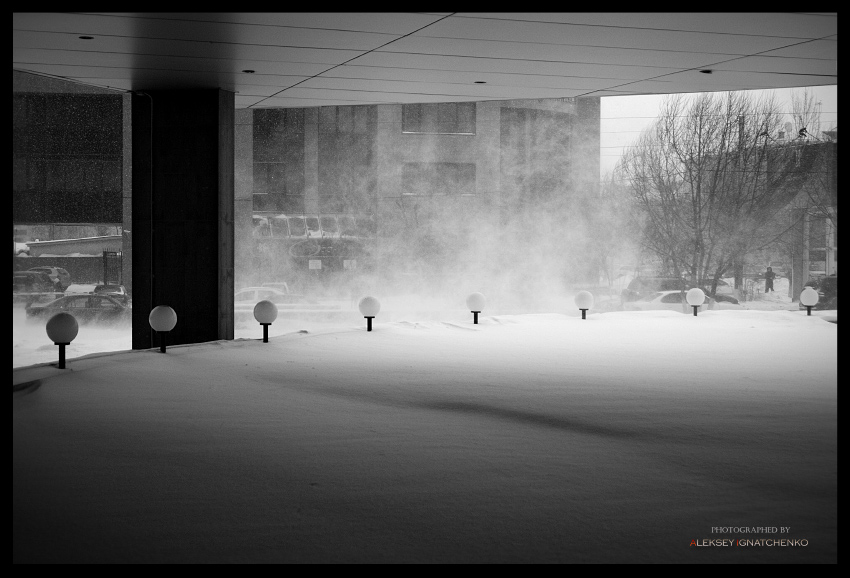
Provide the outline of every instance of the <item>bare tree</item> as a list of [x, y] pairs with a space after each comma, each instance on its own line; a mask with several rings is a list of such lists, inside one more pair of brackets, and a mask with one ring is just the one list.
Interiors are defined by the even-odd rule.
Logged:
[[710, 279], [709, 293], [715, 294], [718, 280], [732, 269], [739, 284], [744, 255], [774, 243], [785, 233], [786, 225], [779, 226], [778, 214], [798, 193], [816, 156], [795, 140], [781, 143], [774, 138], [784, 117], [774, 97], [755, 98], [743, 92], [699, 94], [691, 99], [683, 95], [673, 95], [664, 100], [658, 120], [642, 135], [617, 166], [618, 178], [628, 183], [634, 205], [645, 217], [643, 240], [646, 247], [668, 265], [670, 274], [687, 278], [693, 285], [702, 285]]

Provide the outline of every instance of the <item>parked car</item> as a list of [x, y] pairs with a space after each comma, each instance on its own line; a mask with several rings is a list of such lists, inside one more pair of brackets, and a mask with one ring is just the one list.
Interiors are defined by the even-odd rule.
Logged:
[[656, 293], [662, 291], [671, 291], [675, 290], [680, 291], [688, 288], [687, 282], [683, 278], [669, 277], [635, 277], [621, 293], [621, 301], [624, 306], [628, 303]]
[[55, 287], [54, 283], [46, 273], [38, 271], [13, 271], [13, 303], [20, 302], [32, 303], [49, 301], [54, 299], [62, 294]]
[[237, 304], [249, 304], [252, 306], [262, 300], [268, 300], [274, 303], [293, 303], [292, 298], [290, 294], [276, 288], [270, 287], [248, 287], [234, 293], [234, 302]]
[[130, 306], [124, 304], [114, 297], [107, 295], [83, 294], [66, 295], [48, 303], [28, 305], [26, 312], [27, 320], [41, 320], [46, 321], [58, 312], [67, 312], [74, 316], [79, 323], [106, 323], [129, 322], [132, 317], [132, 310]]
[[124, 285], [116, 284], [71, 284], [65, 291], [65, 295], [76, 294], [105, 294], [113, 296], [123, 303], [128, 305], [131, 301], [131, 295]]
[[[686, 297], [686, 293], [680, 290], [669, 290], [656, 292], [645, 295], [638, 299], [624, 304], [625, 309], [631, 311], [668, 310], [681, 312], [692, 313], [693, 310], [691, 305], [687, 303]], [[709, 308], [710, 301], [710, 297], [706, 294], [704, 302], [700, 307], [701, 312]]]
[[13, 293], [26, 293], [49, 292], [55, 291], [53, 281], [46, 273], [38, 271], [15, 271], [13, 274]]
[[51, 278], [53, 285], [61, 291], [64, 291], [71, 283], [71, 276], [66, 269], [58, 267], [48, 266], [39, 266], [28, 269], [31, 271], [36, 271], [46, 273]]
[[[818, 302], [811, 309], [820, 310], [837, 310], [837, 274], [834, 274], [811, 280], [806, 283], [806, 286], [810, 286], [817, 290], [819, 297]], [[801, 302], [798, 307], [802, 310], [808, 310]]]
[[116, 284], [99, 284], [94, 287], [94, 294], [105, 294], [114, 297], [125, 304], [130, 304], [131, 296], [124, 285]]

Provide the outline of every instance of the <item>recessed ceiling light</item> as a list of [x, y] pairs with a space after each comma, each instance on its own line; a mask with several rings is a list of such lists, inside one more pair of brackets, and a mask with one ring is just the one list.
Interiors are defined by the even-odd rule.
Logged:
[[80, 39], [84, 39], [87, 40], [92, 39], [95, 37], [89, 36], [79, 36]]
[[241, 71], [245, 73], [251, 74], [255, 72], [256, 71], [248, 69], [246, 70]]
[[701, 70], [698, 72], [705, 74], [712, 74], [713, 72], [712, 70], [708, 69], [703, 69], [705, 70]]
[[487, 82], [485, 81], [474, 81], [474, 83], [479, 84], [484, 84]]

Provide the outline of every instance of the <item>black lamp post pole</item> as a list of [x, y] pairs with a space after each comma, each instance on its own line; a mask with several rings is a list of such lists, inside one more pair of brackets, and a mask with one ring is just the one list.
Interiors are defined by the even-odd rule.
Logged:
[[367, 331], [372, 331], [372, 319], [375, 317], [371, 316], [366, 316], [367, 322]]
[[260, 323], [263, 327], [263, 342], [266, 343], [268, 342], [268, 329], [269, 323]]
[[58, 369], [65, 369], [66, 365], [65, 364], [66, 354], [65, 350], [65, 346], [70, 343], [56, 343], [59, 347], [59, 358]]
[[478, 314], [481, 312], [479, 311], [472, 311], [474, 318], [474, 324], [478, 324]]

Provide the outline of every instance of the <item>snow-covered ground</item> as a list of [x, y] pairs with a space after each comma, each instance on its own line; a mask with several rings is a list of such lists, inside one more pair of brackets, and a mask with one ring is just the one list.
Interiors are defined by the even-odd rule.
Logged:
[[[23, 304], [13, 305], [13, 368], [43, 363], [55, 362], [58, 358], [58, 349], [47, 337], [43, 323], [27, 323]], [[130, 326], [106, 327], [94, 325], [81, 325], [77, 337], [66, 349], [66, 358], [70, 359], [95, 353], [123, 351], [132, 349], [132, 339]], [[422, 303], [417, 306], [410, 306], [410, 299], [398, 304], [392, 299], [384, 299], [379, 320], [397, 320], [409, 317], [416, 319], [442, 319], [446, 313], [460, 319], [464, 314], [460, 308], [448, 309], [441, 304], [442, 313], [435, 313], [433, 303]], [[717, 310], [798, 310], [798, 305], [788, 297], [788, 279], [779, 279], [776, 283], [777, 291], [767, 294], [761, 293], [753, 300], [736, 305], [725, 303], [716, 304]], [[282, 317], [269, 327], [269, 336], [282, 335], [297, 329], [308, 329], [315, 327], [335, 326], [333, 322], [287, 320]], [[616, 292], [611, 297], [597, 296], [595, 311], [608, 311], [620, 308], [620, 300]], [[254, 338], [261, 330], [254, 322], [236, 324], [235, 338]], [[356, 301], [332, 302], [343, 311], [349, 311], [354, 319], [359, 318]], [[571, 299], [565, 299], [563, 308], [566, 312], [574, 313]], [[459, 304], [463, 304], [463, 299], [459, 299]]]
[[[463, 311], [438, 319], [377, 317], [370, 333], [362, 322], [317, 323], [278, 320], [265, 344], [257, 327], [237, 339], [149, 350], [85, 354], [83, 327], [64, 371], [55, 368], [56, 346], [45, 351], [49, 361], [13, 370], [13, 423], [13, 562], [647, 562], [742, 563], [837, 562], [837, 322], [836, 311], [798, 312], [797, 305], [769, 295], [766, 309], [717, 309], [694, 316], [671, 311], [588, 313], [481, 315], [478, 326]], [[769, 539], [772, 544], [742, 546], [738, 539]], [[15, 354], [29, 339], [15, 329]], [[797, 545], [772, 545], [784, 537]], [[706, 546], [722, 538], [733, 544]]]

